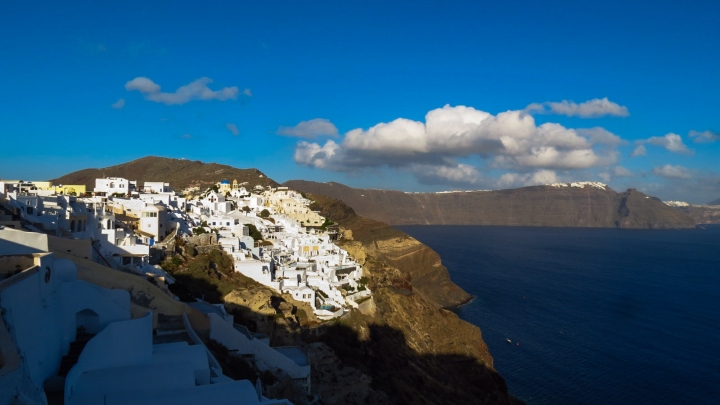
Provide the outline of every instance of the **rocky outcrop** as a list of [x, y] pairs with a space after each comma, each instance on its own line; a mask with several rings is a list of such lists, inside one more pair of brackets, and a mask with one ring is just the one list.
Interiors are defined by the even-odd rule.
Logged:
[[687, 207], [676, 207], [676, 209], [692, 217], [696, 224], [720, 224], [720, 205], [691, 205]]
[[462, 320], [453, 312], [443, 308], [464, 302], [471, 297], [452, 282], [435, 252], [411, 237], [382, 223], [358, 216], [342, 202], [318, 195], [309, 195], [323, 215], [338, 223], [343, 236], [339, 242], [354, 258], [362, 263], [373, 294], [371, 310], [362, 312], [357, 311], [337, 322], [306, 330], [304, 339], [322, 341], [334, 350], [345, 366], [355, 367], [372, 378], [372, 388], [386, 392], [393, 403], [448, 404], [466, 403], [509, 404], [522, 403], [509, 395], [504, 379], [493, 369], [493, 360], [483, 340], [479, 328]]
[[372, 379], [355, 367], [345, 366], [330, 347], [321, 342], [306, 345], [304, 349], [312, 366], [312, 373], [311, 377], [314, 389], [325, 404], [344, 404], [353, 405], [368, 404], [387, 405], [391, 404], [386, 392], [372, 389]]
[[377, 273], [377, 277], [385, 279], [396, 288], [405, 289], [419, 293], [432, 302], [444, 308], [455, 307], [468, 301], [472, 297], [451, 281], [447, 270], [441, 263], [439, 255], [431, 249], [408, 235], [384, 223], [359, 216], [349, 207], [342, 202], [318, 195], [310, 195], [323, 215], [342, 225], [344, 237], [341, 241], [342, 247], [364, 266], [369, 264], [375, 268], [386, 270]]
[[611, 189], [592, 186], [576, 187], [537, 186], [506, 190], [441, 193], [409, 193], [388, 190], [354, 189], [338, 183], [320, 183], [296, 180], [283, 183], [288, 187], [317, 195], [321, 195], [340, 200], [353, 208], [359, 215], [392, 225], [485, 225], [518, 226], [644, 228], [691, 228], [695, 226], [692, 218], [664, 204], [659, 200], [632, 189], [619, 194]]

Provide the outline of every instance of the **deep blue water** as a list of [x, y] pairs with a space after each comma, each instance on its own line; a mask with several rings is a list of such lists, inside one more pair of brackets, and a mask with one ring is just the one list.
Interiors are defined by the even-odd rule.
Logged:
[[457, 310], [460, 317], [480, 327], [495, 362], [495, 367], [506, 380], [511, 393], [529, 404], [720, 404], [720, 226], [710, 226], [705, 230], [641, 230], [458, 226], [406, 226], [398, 228], [426, 244], [439, 253], [454, 282], [477, 298]]

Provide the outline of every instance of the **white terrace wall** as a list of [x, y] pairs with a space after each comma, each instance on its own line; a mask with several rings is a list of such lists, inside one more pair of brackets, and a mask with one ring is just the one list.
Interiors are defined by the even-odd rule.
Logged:
[[152, 334], [153, 320], [152, 313], [148, 312], [143, 318], [122, 321], [110, 324], [100, 333], [88, 342], [80, 356], [77, 363], [67, 375], [65, 383], [65, 404], [71, 405], [77, 403], [81, 392], [76, 393], [75, 389], [82, 374], [94, 370], [113, 368], [141, 364], [149, 364], [152, 360], [152, 342], [150, 338]]
[[219, 342], [231, 350], [237, 350], [237, 354], [250, 354], [254, 355], [256, 359], [268, 366], [279, 368], [287, 373], [294, 379], [307, 379], [309, 384], [311, 366], [300, 366], [292, 360], [264, 343], [256, 339], [249, 339], [243, 334], [234, 328], [232, 324], [228, 323], [216, 314], [209, 314], [211, 326], [210, 337]]
[[77, 268], [71, 261], [64, 259], [54, 259], [52, 254], [44, 254], [35, 256], [36, 266], [7, 280], [0, 291], [0, 302], [5, 311], [4, 318], [27, 368], [28, 375], [36, 386], [42, 387], [47, 378], [57, 373], [62, 356], [67, 353], [70, 344], [75, 338], [78, 322], [87, 321], [88, 315], [94, 319], [92, 323], [98, 330], [115, 321], [130, 318], [130, 297], [126, 290], [107, 290], [77, 279]]

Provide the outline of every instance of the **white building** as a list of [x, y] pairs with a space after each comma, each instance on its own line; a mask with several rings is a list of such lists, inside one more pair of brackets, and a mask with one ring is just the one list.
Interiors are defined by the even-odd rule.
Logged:
[[174, 193], [169, 183], [159, 182], [145, 182], [143, 186], [142, 191], [146, 193]]
[[[76, 266], [68, 260], [54, 258], [53, 254], [47, 252], [47, 235], [0, 229], [0, 301], [3, 317], [0, 328], [0, 404], [44, 404], [48, 402], [45, 392], [64, 387], [64, 403], [68, 405], [113, 404], [189, 404], [208, 403], [224, 405], [239, 404], [292, 405], [286, 400], [272, 400], [265, 398], [253, 383], [247, 380], [235, 381], [223, 375], [220, 365], [204, 345], [183, 314], [181, 331], [190, 339], [153, 344], [153, 315], [149, 311], [142, 317], [132, 318], [129, 292], [119, 289], [106, 289], [78, 279]], [[295, 366], [290, 371], [309, 379], [309, 367], [302, 368], [298, 374]], [[64, 379], [61, 375], [62, 367], [70, 367]], [[70, 353], [71, 346], [80, 350], [79, 355]]]
[[94, 191], [96, 193], [105, 193], [106, 195], [119, 194], [117, 193], [126, 195], [136, 191], [137, 182], [128, 180], [123, 178], [108, 177], [103, 179], [96, 179]]

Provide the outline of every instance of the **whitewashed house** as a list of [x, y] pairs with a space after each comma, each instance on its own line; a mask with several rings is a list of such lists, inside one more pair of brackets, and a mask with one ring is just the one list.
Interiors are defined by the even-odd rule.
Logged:
[[118, 194], [124, 194], [126, 195], [136, 191], [137, 181], [132, 181], [122, 178], [109, 177], [102, 179], [96, 179], [94, 191], [96, 193], [103, 193], [107, 195]]

